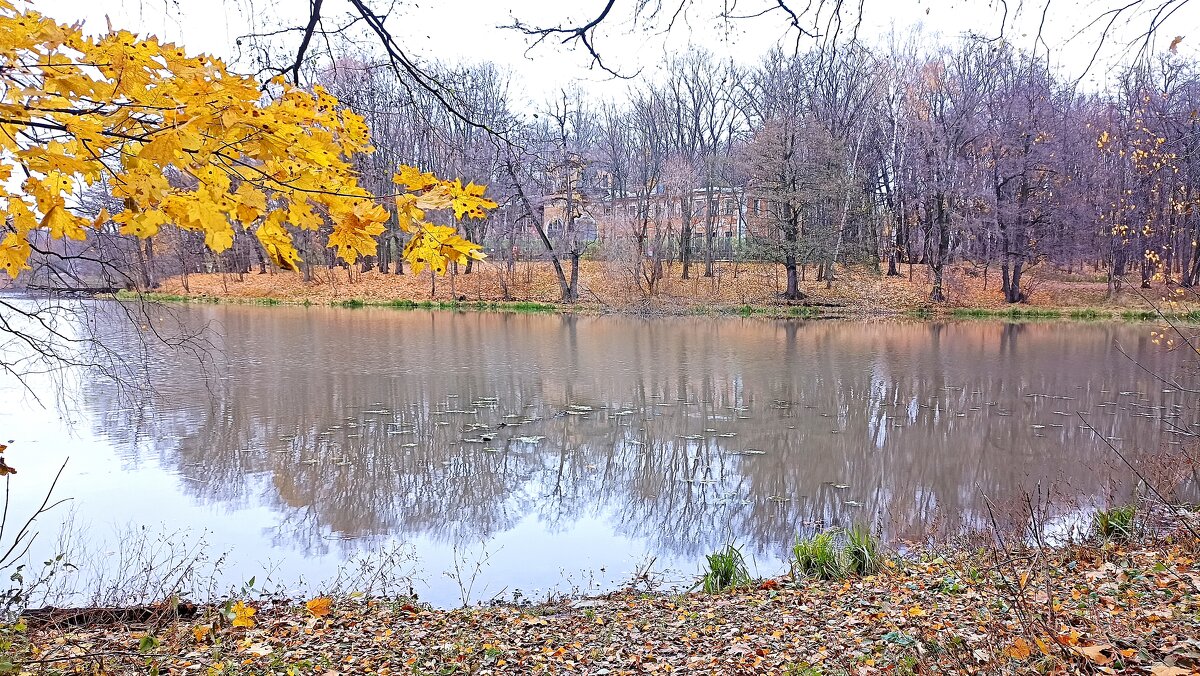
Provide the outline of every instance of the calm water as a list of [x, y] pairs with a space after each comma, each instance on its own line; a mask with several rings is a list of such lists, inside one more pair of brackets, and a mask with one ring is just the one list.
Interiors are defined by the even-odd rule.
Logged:
[[1152, 326], [1103, 324], [907, 323], [806, 322], [727, 318], [624, 318], [222, 306], [173, 308], [155, 321], [210, 329], [204, 369], [190, 357], [157, 349], [143, 356], [138, 327], [113, 319], [107, 344], [146, 365], [153, 392], [119, 388], [106, 381], [84, 379], [64, 407], [35, 405], [11, 381], [1, 390], [0, 437], [15, 439], [8, 460], [22, 471], [19, 503], [28, 506], [64, 457], [71, 457], [59, 494], [73, 496], [76, 530], [88, 537], [95, 567], [118, 565], [130, 523], [184, 533], [226, 556], [217, 575], [223, 584], [264, 575], [283, 582], [326, 579], [347, 559], [387, 544], [410, 544], [418, 557], [418, 593], [435, 604], [456, 605], [469, 572], [485, 551], [470, 597], [602, 589], [624, 580], [649, 557], [675, 580], [692, 574], [705, 553], [728, 541], [740, 543], [764, 575], [782, 570], [781, 556], [799, 531], [869, 521], [892, 542], [913, 541], [986, 522], [985, 495], [1004, 513], [1027, 491], [1053, 495], [1049, 524], [1063, 529], [1090, 509], [1127, 494], [1113, 455], [1075, 414], [1080, 411], [1116, 446], [1135, 457], [1171, 448], [1198, 419], [1195, 396], [1172, 390], [1120, 353], [1121, 349], [1156, 373], [1186, 375], [1186, 360], [1151, 342]]

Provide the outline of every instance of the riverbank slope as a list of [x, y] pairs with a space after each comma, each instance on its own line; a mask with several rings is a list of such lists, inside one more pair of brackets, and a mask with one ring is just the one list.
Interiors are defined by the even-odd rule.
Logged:
[[[583, 261], [580, 272], [580, 301], [569, 308], [580, 311], [685, 314], [711, 312], [741, 312], [747, 314], [862, 316], [910, 313], [979, 315], [998, 314], [1095, 319], [1114, 317], [1135, 318], [1152, 310], [1146, 300], [1156, 303], [1181, 298], [1160, 287], [1146, 290], [1131, 288], [1108, 300], [1104, 275], [1069, 274], [1051, 269], [1030, 271], [1025, 281], [1030, 294], [1026, 304], [1005, 304], [997, 272], [960, 265], [949, 268], [945, 277], [946, 303], [930, 304], [927, 268], [903, 266], [901, 276], [879, 275], [857, 267], [840, 269], [831, 285], [816, 280], [812, 269], [800, 286], [808, 299], [790, 304], [780, 298], [785, 282], [782, 266], [752, 263], [719, 263], [712, 277], [702, 277], [703, 267], [694, 267], [691, 279], [681, 279], [679, 265], [671, 266], [653, 288], [634, 270], [615, 262]], [[316, 271], [312, 280], [305, 283], [301, 274], [270, 270], [265, 273], [191, 275], [163, 280], [154, 297], [166, 300], [195, 300], [268, 303], [424, 306], [479, 306], [491, 308], [556, 310], [562, 297], [550, 263], [522, 261], [509, 270], [486, 262], [471, 273], [433, 279], [428, 275], [365, 273], [341, 268]], [[1193, 309], [1185, 301], [1170, 310], [1188, 312]]]
[[347, 597], [284, 601], [231, 600], [225, 607], [201, 607], [193, 618], [107, 626], [24, 626], [0, 636], [10, 640], [10, 669], [23, 673], [322, 674], [634, 674], [655, 673], [819, 675], [823, 674], [1016, 673], [1120, 673], [1176, 676], [1200, 670], [1200, 574], [1194, 538], [1155, 549], [1128, 549], [1110, 544], [1061, 550], [989, 551], [888, 561], [878, 574], [833, 581], [774, 579], [726, 592], [667, 595], [625, 591], [603, 597], [527, 607], [502, 606], [454, 610], [433, 610], [411, 601]]

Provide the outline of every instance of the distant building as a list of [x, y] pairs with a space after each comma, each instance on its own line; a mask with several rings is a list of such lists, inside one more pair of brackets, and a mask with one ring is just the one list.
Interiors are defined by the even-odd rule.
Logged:
[[[569, 201], [564, 191], [544, 197], [543, 226], [551, 238], [565, 237], [568, 220], [567, 207], [569, 202], [575, 222], [575, 236], [585, 242], [625, 239], [652, 238], [660, 231], [668, 248], [675, 252], [685, 215], [685, 196], [660, 190], [641, 195], [619, 195], [607, 190], [594, 191], [590, 194], [573, 190]], [[690, 191], [690, 215], [694, 251], [702, 251], [711, 211], [713, 220], [714, 250], [720, 256], [729, 257], [746, 238], [755, 220], [765, 213], [765, 200], [747, 197], [743, 188], [717, 187], [710, 191], [700, 188]]]

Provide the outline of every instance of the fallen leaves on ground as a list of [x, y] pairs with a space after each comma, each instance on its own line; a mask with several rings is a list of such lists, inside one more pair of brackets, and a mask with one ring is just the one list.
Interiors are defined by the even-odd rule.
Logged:
[[[29, 634], [27, 656], [65, 671], [93, 671], [97, 654], [104, 654], [103, 673], [145, 673], [149, 662], [165, 673], [415, 674], [635, 674], [679, 672], [692, 674], [1057, 673], [1122, 673], [1180, 676], [1200, 669], [1200, 570], [1192, 544], [1161, 551], [1090, 548], [1033, 556], [978, 554], [907, 559], [869, 577], [830, 582], [783, 579], [726, 593], [671, 595], [622, 592], [581, 602], [564, 601], [539, 607], [498, 606], [458, 610], [429, 609], [403, 600], [339, 598], [262, 605], [251, 628], [220, 624], [218, 606], [194, 620], [163, 627], [63, 627]], [[138, 653], [139, 642], [152, 632], [156, 642], [151, 654]]]
[[[444, 302], [462, 298], [469, 302], [517, 301], [556, 303], [562, 298], [551, 264], [546, 261], [520, 261], [510, 267], [490, 261], [476, 264], [471, 274], [456, 274], [431, 281], [430, 276], [315, 268], [309, 282], [301, 274], [275, 270], [237, 274], [194, 274], [166, 279], [156, 291], [168, 294], [240, 300], [269, 298], [284, 302], [328, 303], [356, 299], [375, 303], [400, 300]], [[717, 262], [712, 277], [703, 276], [703, 267], [694, 268], [689, 279], [681, 279], [681, 266], [674, 263], [651, 291], [632, 264], [621, 261], [586, 260], [580, 263], [580, 307], [604, 311], [673, 312], [781, 305], [780, 293], [786, 288], [783, 266], [750, 262]], [[864, 266], [840, 266], [832, 284], [817, 280], [811, 268], [799, 286], [811, 302], [833, 306], [829, 312], [874, 314], [928, 308], [931, 279], [926, 266], [916, 265], [896, 276], [881, 275]], [[1125, 291], [1110, 300], [1105, 278], [1046, 269], [1028, 272], [1029, 299], [1022, 307], [1043, 308], [1098, 307], [1146, 307], [1140, 295]], [[945, 269], [946, 308], [962, 307], [999, 309], [1006, 307], [997, 274], [987, 274], [970, 265], [954, 264]]]

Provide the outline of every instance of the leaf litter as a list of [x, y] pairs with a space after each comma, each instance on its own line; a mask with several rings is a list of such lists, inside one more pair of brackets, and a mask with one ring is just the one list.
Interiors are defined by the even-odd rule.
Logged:
[[721, 593], [660, 594], [626, 590], [582, 601], [566, 599], [538, 606], [496, 605], [453, 610], [434, 609], [410, 599], [322, 596], [308, 601], [236, 602], [232, 622], [215, 606], [201, 608], [193, 620], [175, 620], [165, 625], [50, 626], [27, 630], [11, 664], [24, 672], [50, 664], [57, 672], [211, 674], [610, 674], [684, 673], [703, 674], [934, 674], [1053, 673], [1183, 675], [1200, 669], [1200, 572], [1194, 541], [1159, 550], [1125, 549], [1111, 545], [1028, 552], [968, 552], [887, 560], [879, 574], [837, 580], [773, 578]]

